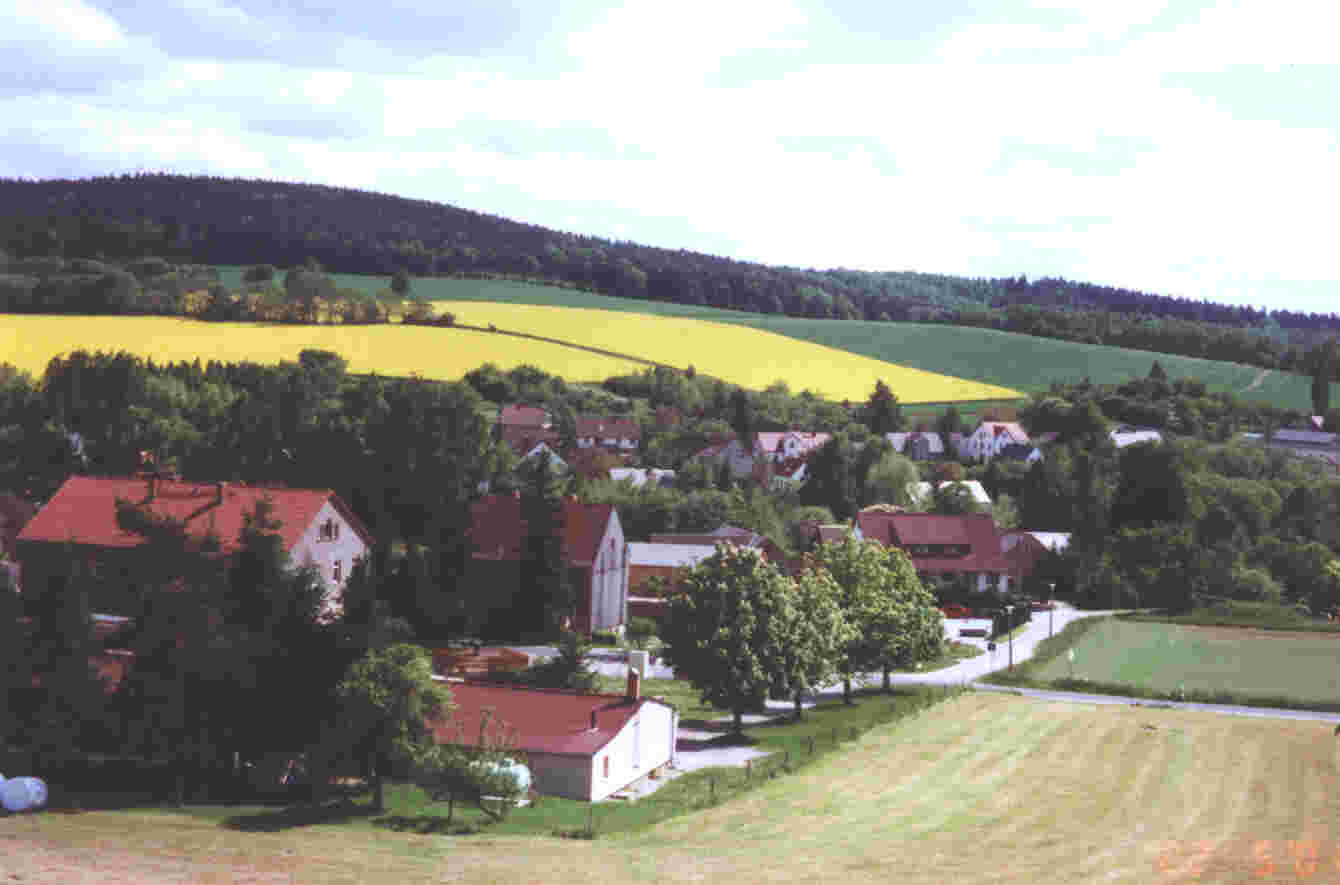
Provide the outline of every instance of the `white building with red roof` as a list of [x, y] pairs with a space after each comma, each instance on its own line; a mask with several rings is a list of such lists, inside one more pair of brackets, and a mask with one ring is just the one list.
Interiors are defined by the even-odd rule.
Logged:
[[679, 713], [666, 702], [641, 696], [639, 675], [631, 670], [625, 695], [586, 694], [557, 690], [524, 689], [505, 685], [449, 681], [454, 707], [446, 719], [429, 722], [438, 743], [477, 746], [485, 714], [491, 719], [487, 732], [502, 735], [509, 747], [525, 755], [536, 792], [578, 800], [599, 801], [674, 762]]
[[972, 434], [964, 438], [960, 446], [960, 453], [965, 456], [982, 460], [988, 460], [1001, 454], [1006, 447], [1013, 445], [1027, 445], [1030, 441], [1027, 433], [1019, 422], [1005, 422], [983, 421]]
[[641, 437], [641, 427], [636, 421], [628, 417], [579, 416], [576, 422], [576, 439], [578, 447], [583, 449], [598, 448], [621, 452], [637, 451]]
[[[587, 504], [571, 496], [564, 499], [562, 511], [563, 552], [577, 593], [577, 606], [573, 616], [573, 628], [585, 632], [610, 629], [626, 620], [628, 566], [623, 532], [616, 510], [610, 504]], [[472, 524], [468, 533], [475, 567], [492, 565], [490, 583], [500, 606], [510, 606], [512, 596], [520, 580], [520, 564], [527, 532], [519, 495], [487, 495], [472, 504]]]
[[[341, 499], [331, 490], [258, 487], [227, 483], [197, 483], [149, 475], [115, 478], [72, 476], [26, 525], [17, 538], [18, 557], [23, 565], [26, 594], [41, 593], [52, 574], [67, 573], [70, 556], [79, 557], [100, 583], [132, 590], [118, 575], [131, 579], [134, 551], [146, 543], [145, 537], [123, 530], [117, 523], [116, 502], [120, 498], [159, 518], [169, 518], [184, 525], [189, 535], [200, 539], [212, 534], [219, 541], [219, 556], [225, 557], [238, 551], [245, 517], [263, 500], [269, 500], [271, 518], [280, 522], [277, 532], [293, 567], [312, 565], [327, 588], [325, 609], [328, 617], [337, 613], [339, 596], [355, 561], [372, 549], [373, 537]], [[89, 610], [111, 614], [135, 614], [133, 599], [89, 599]]]

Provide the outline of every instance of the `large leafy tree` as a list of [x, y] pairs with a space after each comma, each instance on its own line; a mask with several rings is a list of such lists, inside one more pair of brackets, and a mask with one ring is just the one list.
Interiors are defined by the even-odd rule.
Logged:
[[546, 453], [528, 463], [523, 469], [521, 497], [521, 515], [526, 527], [522, 545], [520, 591], [511, 611], [513, 635], [539, 638], [550, 636], [563, 617], [572, 612], [575, 600], [566, 560], [563, 494], [566, 484], [549, 468], [549, 457]]
[[794, 700], [796, 719], [802, 718], [803, 694], [819, 689], [837, 673], [838, 660], [844, 647], [857, 638], [856, 628], [848, 622], [841, 606], [841, 589], [825, 571], [804, 571], [794, 579], [795, 604], [790, 610], [795, 618], [785, 631], [787, 639], [782, 646], [784, 689]]
[[842, 677], [844, 701], [851, 702], [852, 681], [858, 674], [878, 669], [883, 670], [887, 687], [891, 669], [913, 665], [919, 660], [930, 658], [938, 651], [943, 629], [932, 596], [922, 586], [910, 561], [901, 550], [886, 547], [873, 540], [858, 540], [849, 535], [843, 542], [824, 544], [806, 558], [806, 568], [827, 571], [840, 589], [840, 603], [846, 618], [855, 628], [855, 636], [843, 645], [837, 668]]
[[365, 761], [373, 776], [376, 810], [384, 810], [384, 777], [392, 767], [409, 768], [422, 760], [435, 744], [428, 721], [447, 716], [451, 708], [450, 693], [445, 685], [433, 681], [430, 657], [423, 648], [400, 642], [382, 649], [372, 649], [352, 664], [335, 690], [338, 707], [338, 723], [327, 735], [328, 746], [335, 752], [350, 750]]
[[903, 506], [910, 504], [910, 487], [919, 480], [920, 475], [916, 465], [912, 460], [894, 451], [890, 451], [871, 467], [865, 478], [865, 499], [868, 504], [881, 503]]
[[762, 707], [772, 687], [789, 685], [785, 652], [790, 630], [797, 620], [794, 585], [775, 567], [752, 550], [721, 544], [712, 555], [702, 560], [682, 577], [670, 599], [663, 637], [667, 662], [700, 693], [702, 700], [732, 712], [734, 731], [742, 731], [744, 712]]
[[887, 433], [901, 430], [904, 424], [904, 417], [897, 398], [886, 383], [881, 378], [877, 382], [874, 390], [861, 411], [860, 421], [868, 427], [873, 434], [880, 436]]

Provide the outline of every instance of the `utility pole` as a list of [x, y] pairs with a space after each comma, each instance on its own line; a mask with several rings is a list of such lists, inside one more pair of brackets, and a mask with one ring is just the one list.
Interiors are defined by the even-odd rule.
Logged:
[[1007, 619], [1007, 629], [1009, 633], [1008, 643], [1009, 647], [1009, 660], [1008, 669], [1012, 670], [1013, 663], [1012, 646], [1013, 632], [1012, 613], [1014, 605], [1006, 605]]
[[1049, 582], [1049, 596], [1048, 600], [1049, 622], [1049, 638], [1053, 636], [1054, 613], [1054, 592], [1055, 582]]

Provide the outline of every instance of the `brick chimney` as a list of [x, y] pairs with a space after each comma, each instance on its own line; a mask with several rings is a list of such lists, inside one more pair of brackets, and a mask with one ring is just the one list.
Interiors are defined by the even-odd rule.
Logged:
[[641, 678], [639, 673], [631, 667], [628, 671], [627, 681], [626, 696], [628, 700], [633, 701], [640, 699], [640, 684]]

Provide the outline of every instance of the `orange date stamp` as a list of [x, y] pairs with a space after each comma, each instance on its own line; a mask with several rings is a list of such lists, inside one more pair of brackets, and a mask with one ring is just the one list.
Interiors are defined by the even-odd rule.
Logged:
[[1260, 879], [1282, 881], [1287, 879], [1329, 881], [1340, 879], [1340, 843], [1328, 840], [1303, 838], [1295, 840], [1262, 840], [1223, 842], [1208, 840], [1162, 842], [1155, 869], [1168, 881], [1195, 881], [1206, 875], [1240, 874], [1247, 872]]

